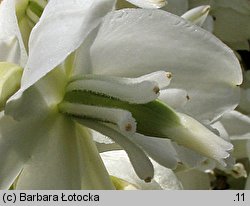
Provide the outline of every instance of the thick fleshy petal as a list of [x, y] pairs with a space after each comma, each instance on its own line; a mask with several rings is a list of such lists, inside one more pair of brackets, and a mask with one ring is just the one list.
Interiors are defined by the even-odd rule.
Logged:
[[0, 8], [0, 61], [8, 61], [16, 64], [20, 64], [23, 68], [24, 67], [27, 60], [27, 54], [25, 49], [24, 46], [19, 28], [15, 11], [15, 1], [13, 0], [6, 0], [2, 2], [1, 1]]
[[170, 86], [174, 88], [186, 89], [191, 100], [185, 105], [185, 112], [194, 116], [199, 119], [207, 119], [212, 120], [220, 115], [227, 110], [234, 108], [239, 100], [239, 92], [236, 86], [242, 82], [242, 78], [241, 69], [238, 60], [230, 49], [211, 34], [196, 26], [189, 23], [183, 19], [166, 12], [158, 10], [127, 9], [114, 12], [106, 17], [100, 29], [96, 39], [91, 49], [91, 54], [93, 69], [93, 73], [104, 74], [109, 74], [121, 76], [137, 76], [159, 70], [165, 69], [173, 74], [173, 79]]
[[29, 59], [23, 75], [21, 91], [23, 91], [40, 79], [59, 64], [73, 51], [78, 48], [91, 31], [98, 26], [103, 16], [113, 8], [114, 0], [96, 1], [90, 0], [86, 1], [82, 0], [72, 1], [67, 1], [51, 0], [46, 7], [39, 21], [31, 32], [29, 44]]

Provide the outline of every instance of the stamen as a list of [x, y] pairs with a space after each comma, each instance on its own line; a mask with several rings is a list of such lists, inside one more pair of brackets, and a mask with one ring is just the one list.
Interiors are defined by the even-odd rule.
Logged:
[[29, 4], [26, 10], [26, 14], [29, 18], [29, 20], [35, 24], [38, 22], [42, 14], [44, 9], [47, 4], [47, 1], [45, 0], [30, 0], [29, 3]]
[[154, 87], [153, 91], [157, 94], [158, 94], [160, 90], [159, 87], [155, 86], [157, 87]]
[[141, 148], [128, 139], [124, 134], [120, 133], [115, 126], [108, 124], [104, 124], [96, 121], [84, 119], [75, 118], [75, 120], [79, 123], [99, 132], [106, 136], [110, 137], [113, 140], [121, 146], [126, 152], [135, 171], [139, 178], [145, 181], [145, 182], [150, 180], [153, 178], [154, 174], [154, 169], [152, 164], [150, 160]]
[[44, 9], [48, 2], [46, 1], [48, 0], [30, 0], [30, 2], [33, 2], [37, 4], [37, 6], [38, 4], [40, 8]]
[[158, 71], [148, 74], [142, 76], [134, 79], [134, 81], [144, 81], [146, 80], [153, 81], [157, 82], [160, 89], [162, 89], [168, 86], [169, 85], [172, 78], [172, 73], [170, 72], [161, 71]]
[[152, 179], [152, 177], [148, 177], [143, 180], [147, 183], [150, 183]]
[[111, 77], [95, 75], [88, 75], [79, 79], [75, 79], [71, 81], [66, 90], [67, 92], [74, 91], [89, 91], [116, 98], [123, 101], [136, 104], [144, 104], [152, 101], [156, 99], [159, 95], [159, 84], [155, 81], [144, 80], [144, 77], [137, 78], [133, 79], [129, 78]]
[[116, 124], [120, 128], [121, 132], [125, 132], [126, 133], [131, 134], [135, 133], [136, 129], [136, 122], [134, 118], [132, 117], [131, 113], [125, 110], [109, 108], [97, 106], [86, 105], [74, 103], [73, 103], [64, 102], [59, 105], [59, 110], [64, 113], [74, 116], [86, 118], [96, 119], [101, 121], [108, 122]]
[[166, 75], [168, 79], [171, 79], [172, 77], [172, 73], [168, 72], [167, 71]]
[[29, 6], [26, 10], [26, 14], [33, 23], [37, 23], [39, 20], [39, 16], [38, 16], [32, 11], [30, 7]]

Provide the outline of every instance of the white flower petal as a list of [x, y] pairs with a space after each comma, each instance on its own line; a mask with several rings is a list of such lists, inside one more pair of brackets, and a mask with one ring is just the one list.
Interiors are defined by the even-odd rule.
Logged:
[[192, 150], [185, 147], [183, 147], [173, 142], [172, 144], [174, 147], [178, 156], [177, 156], [183, 164], [184, 164], [190, 167], [196, 167], [200, 165], [206, 158], [203, 156]]
[[189, 97], [186, 91], [185, 90], [172, 88], [173, 89], [169, 89], [161, 90], [160, 93], [159, 99], [164, 102], [169, 106], [175, 109], [177, 109], [177, 111], [185, 106], [189, 99]]
[[114, 151], [110, 152], [106, 152], [101, 154], [101, 156], [107, 169], [110, 174], [117, 177], [125, 180], [133, 184], [139, 188], [140, 189], [159, 189], [181, 189], [181, 186], [178, 180], [175, 176], [172, 170], [165, 168], [154, 162], [155, 174], [154, 178], [151, 183], [146, 183], [138, 178], [134, 171], [133, 172], [132, 166], [129, 160], [129, 159], [124, 151]]
[[114, 0], [95, 1], [91, 0], [86, 1], [82, 0], [73, 1], [61, 0], [51, 0], [46, 7], [39, 21], [31, 32], [29, 44], [29, 59], [23, 75], [22, 84], [22, 90], [26, 89], [45, 75], [59, 64], [73, 51], [78, 48], [90, 32], [96, 27], [97, 27], [104, 15], [113, 8]]
[[151, 137], [147, 137], [143, 135], [137, 134], [132, 135], [134, 136], [127, 136], [130, 140], [134, 142], [138, 145], [140, 145], [147, 154], [158, 163], [168, 168], [174, 169], [177, 165], [178, 158], [176, 157], [178, 156], [173, 146], [172, 145], [170, 140], [166, 139], [157, 138]]
[[166, 6], [166, 0], [125, 0], [133, 4], [142, 8], [160, 8], [164, 6], [165, 4]]
[[9, 189], [9, 188], [22, 169], [25, 161], [26, 161], [30, 152], [31, 147], [27, 146], [28, 141], [32, 146], [32, 139], [29, 139], [33, 135], [25, 136], [29, 138], [25, 138], [20, 141], [19, 136], [26, 133], [22, 129], [24, 125], [22, 124], [18, 127], [16, 127], [16, 122], [12, 118], [5, 116], [1, 112], [0, 127], [0, 166], [1, 164], [0, 171], [0, 188], [3, 189]]
[[241, 69], [238, 60], [230, 49], [211, 34], [198, 27], [187, 22], [181, 18], [160, 10], [152, 10], [128, 9], [114, 12], [106, 17], [91, 49], [91, 54], [93, 69], [93, 73], [104, 74], [109, 74], [123, 76], [137, 76], [166, 68], [168, 72], [172, 73], [174, 77], [171, 82], [170, 87], [184, 89], [188, 92], [190, 99], [190, 103], [186, 105], [185, 110], [188, 113], [200, 119], [207, 119], [211, 120], [220, 115], [227, 110], [234, 108], [238, 102], [239, 96], [239, 92], [236, 86], [241, 83], [242, 79]]
[[29, 88], [23, 93], [22, 98], [17, 99], [13, 101], [9, 101], [5, 107], [5, 114], [11, 115], [15, 119], [19, 120], [27, 118], [32, 118], [38, 116], [42, 116], [48, 109], [48, 107], [52, 108], [56, 108], [58, 103], [62, 100], [64, 93], [65, 84], [67, 84], [65, 74], [62, 68], [56, 68], [51, 73], [41, 80], [37, 82], [34, 86]]
[[183, 186], [184, 190], [209, 190], [210, 188], [210, 180], [209, 175], [203, 172], [199, 171], [195, 169], [192, 169], [187, 171], [176, 173], [177, 178], [179, 179]]
[[202, 26], [202, 28], [203, 28], [208, 31], [212, 33], [214, 29], [214, 21], [212, 16], [210, 15], [208, 15]]
[[15, 1], [13, 0], [6, 0], [2, 2], [1, 1], [0, 8], [0, 48], [1, 49], [0, 56], [0, 61], [8, 61], [16, 64], [20, 64], [23, 68], [26, 63], [27, 59], [27, 54], [25, 49], [24, 46], [19, 28], [15, 11]]
[[239, 136], [247, 134], [250, 136], [250, 117], [247, 116], [240, 113], [236, 111], [230, 111], [232, 112], [225, 113], [223, 116], [220, 121], [223, 125], [227, 132], [228, 132], [229, 136]]
[[86, 129], [78, 127], [71, 121], [60, 115], [55, 115], [44, 120], [40, 128], [33, 127], [28, 130], [35, 132], [35, 145], [29, 159], [26, 163], [18, 179], [16, 188], [19, 189], [113, 189], [113, 188], [108, 175], [98, 154], [98, 152], [91, 137]]

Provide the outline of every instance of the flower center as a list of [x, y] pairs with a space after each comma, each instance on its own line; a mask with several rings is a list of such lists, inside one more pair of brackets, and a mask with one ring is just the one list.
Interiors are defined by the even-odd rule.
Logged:
[[94, 75], [87, 75], [83, 77], [77, 77], [70, 81], [66, 89], [64, 100], [59, 106], [59, 110], [63, 113], [77, 117], [83, 118], [96, 119], [96, 120], [117, 125], [121, 132], [129, 133], [131, 134], [137, 131], [150, 136], [154, 135], [159, 136], [152, 127], [157, 128], [163, 126], [159, 123], [155, 124], [157, 118], [163, 117], [162, 112], [167, 113], [167, 117], [164, 124], [168, 121], [178, 122], [178, 120], [175, 116], [173, 111], [165, 105], [156, 100], [159, 95], [160, 89], [165, 87], [169, 84], [171, 75], [163, 71], [159, 71], [136, 78], [125, 78]]

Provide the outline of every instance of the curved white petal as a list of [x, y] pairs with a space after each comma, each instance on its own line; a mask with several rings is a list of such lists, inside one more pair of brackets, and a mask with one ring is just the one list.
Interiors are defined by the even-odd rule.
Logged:
[[240, 113], [236, 111], [230, 111], [232, 112], [225, 113], [221, 119], [220, 121], [228, 133], [230, 138], [231, 139], [234, 146], [233, 156], [236, 158], [243, 158], [247, 157], [248, 154], [247, 149], [247, 143], [250, 142], [250, 118], [247, 116]]
[[158, 10], [127, 9], [113, 12], [106, 17], [100, 29], [96, 39], [91, 49], [91, 54], [93, 69], [93, 73], [104, 74], [109, 74], [123, 76], [137, 76], [159, 70], [165, 69], [173, 74], [173, 78], [170, 87], [183, 89], [187, 91], [190, 98], [189, 102], [185, 107], [185, 112], [200, 119], [207, 119], [211, 120], [220, 115], [227, 110], [234, 108], [239, 100], [239, 92], [236, 86], [242, 82], [242, 77], [240, 65], [236, 57], [230, 49], [211, 34], [200, 28], [187, 22], [183, 19], [166, 12]]
[[[230, 111], [232, 112], [225, 113], [221, 119], [220, 122], [221, 122], [231, 138], [232, 140], [232, 136], [236, 136], [240, 137], [240, 136], [248, 134], [250, 140], [250, 117], [247, 116], [240, 113], [241, 112], [234, 111]], [[234, 138], [237, 139], [237, 137]]]
[[0, 8], [0, 61], [8, 61], [16, 64], [20, 64], [23, 68], [25, 66], [27, 59], [27, 55], [23, 42], [19, 28], [16, 15], [15, 8], [15, 1], [13, 0], [6, 0], [2, 2], [1, 1]]
[[1, 112], [0, 127], [0, 166], [1, 164], [0, 171], [0, 188], [3, 189], [9, 189], [9, 188], [22, 169], [25, 161], [26, 161], [30, 152], [30, 147], [27, 147], [27, 141], [32, 145], [32, 139], [30, 139], [32, 135], [28, 136], [20, 141], [18, 134], [25, 134], [22, 130], [23, 125], [21, 123], [19, 127], [16, 127], [17, 124], [12, 118], [5, 116]]
[[87, 130], [76, 125], [71, 121], [60, 115], [49, 117], [40, 128], [32, 128], [37, 130], [35, 138], [36, 144], [31, 155], [29, 160], [25, 165], [18, 179], [16, 188], [19, 189], [114, 189], [109, 179], [108, 173], [107, 173], [92, 139]]
[[73, 51], [78, 48], [90, 32], [97, 27], [104, 15], [113, 8], [114, 0], [103, 0], [105, 1], [91, 0], [86, 1], [84, 0], [71, 1], [63, 0], [51, 0], [46, 7], [39, 21], [33, 29], [30, 35], [29, 46], [29, 59], [23, 75], [21, 90], [23, 91], [40, 79], [59, 64]]
[[6, 116], [1, 119], [0, 130], [0, 165], [0, 188], [4, 189], [8, 189], [20, 172], [17, 184], [17, 189], [111, 189], [113, 188], [102, 162], [99, 157], [98, 152], [87, 130], [75, 125], [73, 122], [60, 115], [51, 115], [40, 117], [18, 122]]
[[177, 178], [179, 179], [183, 186], [183, 189], [186, 190], [209, 190], [210, 188], [210, 179], [208, 174], [195, 169], [191, 169], [183, 172], [176, 173]]
[[126, 0], [129, 2], [139, 7], [144, 8], [160, 8], [164, 6], [165, 4], [166, 6], [166, 0]]
[[208, 31], [212, 33], [214, 29], [214, 21], [212, 16], [210, 15], [208, 15], [202, 26], [202, 28], [203, 28]]
[[134, 136], [127, 136], [130, 140], [134, 142], [138, 145], [142, 147], [145, 152], [153, 159], [158, 163], [168, 168], [174, 169], [177, 165], [178, 159], [177, 157], [178, 155], [172, 145], [170, 140], [158, 138], [151, 137], [147, 137], [143, 135], [137, 134], [132, 135]]
[[129, 159], [124, 151], [113, 151], [111, 152], [105, 152], [101, 154], [101, 156], [107, 169], [110, 174], [117, 177], [125, 180], [135, 185], [136, 186], [140, 189], [145, 189], [143, 190], [150, 189], [148, 190], [155, 189], [181, 189], [181, 186], [178, 180], [172, 171], [157, 164], [157, 163], [153, 162], [155, 170], [155, 173], [154, 178], [151, 183], [146, 183], [138, 178], [134, 171], [130, 162]]
[[183, 147], [175, 143], [172, 143], [178, 155], [177, 157], [179, 158], [181, 162], [188, 166], [192, 167], [196, 167], [200, 165], [206, 158], [203, 156], [192, 150], [185, 147]]
[[38, 82], [33, 86], [29, 88], [23, 93], [22, 97], [13, 101], [9, 101], [5, 107], [5, 114], [11, 115], [15, 119], [19, 120], [31, 118], [36, 117], [42, 116], [48, 109], [48, 107], [56, 109], [58, 103], [62, 100], [64, 93], [65, 84], [67, 83], [65, 73], [62, 68], [55, 69], [48, 75]]
[[175, 109], [177, 109], [177, 111], [185, 106], [189, 99], [189, 97], [186, 91], [182, 89], [177, 89], [173, 88], [169, 89], [168, 88], [164, 90], [159, 91], [161, 92], [160, 93], [159, 99], [166, 103], [169, 106]]

